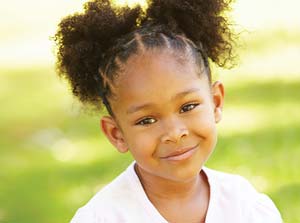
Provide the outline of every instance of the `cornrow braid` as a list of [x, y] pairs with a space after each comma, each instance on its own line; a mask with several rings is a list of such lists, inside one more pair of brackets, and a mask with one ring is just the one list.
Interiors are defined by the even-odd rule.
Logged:
[[200, 67], [204, 67], [208, 76], [209, 81], [211, 81], [211, 77], [209, 65], [207, 56], [203, 50], [202, 46], [197, 47], [192, 41], [188, 39], [182, 34], [175, 34], [171, 32], [166, 32], [166, 27], [164, 30], [162, 26], [147, 26], [141, 29], [137, 30], [125, 37], [121, 39], [120, 38], [111, 50], [110, 48], [108, 63], [99, 68], [99, 72], [102, 78], [103, 82], [103, 88], [99, 90], [100, 94], [99, 94], [108, 112], [112, 115], [113, 114], [108, 98], [112, 96], [115, 88], [114, 85], [114, 80], [118, 75], [118, 73], [126, 63], [130, 56], [150, 50], [156, 48], [166, 48], [173, 51], [178, 52], [190, 52], [196, 59], [196, 60], [200, 65]]
[[226, 67], [234, 58], [233, 51], [234, 37], [225, 13], [230, 7], [231, 0], [148, 0], [148, 7], [145, 11], [138, 5], [133, 8], [126, 7], [118, 8], [113, 5], [110, 0], [91, 0], [84, 5], [83, 13], [76, 13], [61, 20], [54, 38], [57, 48], [57, 72], [59, 76], [67, 79], [71, 85], [73, 94], [84, 104], [89, 105], [98, 110], [102, 108], [103, 103], [111, 115], [113, 114], [108, 101], [113, 98], [116, 79], [125, 67], [126, 62], [130, 56], [150, 49], [161, 48], [175, 52], [174, 55], [191, 55], [200, 68], [205, 68], [210, 80], [211, 76], [208, 60], [222, 67]]

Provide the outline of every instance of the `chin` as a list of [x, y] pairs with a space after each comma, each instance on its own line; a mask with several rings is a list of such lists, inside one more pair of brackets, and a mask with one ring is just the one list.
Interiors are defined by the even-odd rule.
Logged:
[[188, 182], [193, 180], [198, 177], [200, 172], [202, 168], [202, 165], [197, 164], [199, 165], [195, 165], [179, 168], [175, 170], [177, 171], [172, 172], [170, 176], [169, 177], [170, 180], [178, 182]]

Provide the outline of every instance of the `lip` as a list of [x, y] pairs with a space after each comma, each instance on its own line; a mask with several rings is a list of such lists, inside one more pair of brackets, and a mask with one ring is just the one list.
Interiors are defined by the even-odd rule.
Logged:
[[162, 157], [161, 158], [161, 159], [171, 161], [178, 161], [185, 160], [191, 157], [194, 153], [195, 152], [198, 145], [198, 143], [196, 146], [187, 148], [178, 149], [171, 153], [166, 156]]

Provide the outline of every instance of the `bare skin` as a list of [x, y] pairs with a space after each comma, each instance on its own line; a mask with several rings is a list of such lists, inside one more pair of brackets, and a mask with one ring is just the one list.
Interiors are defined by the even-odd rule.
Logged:
[[[216, 123], [220, 121], [224, 94], [223, 86], [219, 81], [211, 85], [205, 73], [200, 74], [192, 59], [180, 63], [170, 54], [159, 51], [134, 57], [126, 64], [125, 72], [119, 76], [116, 92], [117, 98], [110, 101], [115, 117], [106, 116], [102, 117], [101, 124], [102, 130], [110, 141], [121, 153], [130, 152], [136, 161], [135, 169], [149, 199], [158, 211], [169, 223], [199, 223], [204, 222], [207, 214], [210, 196], [209, 184], [205, 175], [201, 170], [204, 164], [214, 149], [216, 142]], [[193, 151], [187, 158], [174, 160], [166, 158], [176, 153], [183, 151]]]
[[168, 185], [163, 186], [157, 183], [153, 183], [152, 181], [143, 180], [140, 175], [137, 166], [134, 167], [142, 183], [144, 189], [148, 197], [151, 202], [166, 220], [171, 223], [180, 223], [184, 222], [193, 223], [200, 223], [205, 222], [206, 215], [208, 210], [210, 193], [209, 184], [206, 176], [203, 171], [192, 181], [179, 185], [177, 183], [173, 183], [168, 182]]

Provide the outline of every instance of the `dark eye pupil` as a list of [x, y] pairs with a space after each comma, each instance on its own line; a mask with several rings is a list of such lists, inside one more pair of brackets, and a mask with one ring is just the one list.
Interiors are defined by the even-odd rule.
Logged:
[[194, 108], [194, 105], [193, 104], [189, 104], [189, 105], [184, 106], [182, 110], [184, 111], [188, 111]]
[[188, 110], [192, 109], [194, 106], [195, 105], [189, 105], [187, 106]]
[[144, 125], [151, 124], [155, 122], [154, 119], [150, 118], [146, 119], [145, 119], [141, 121], [141, 124]]

